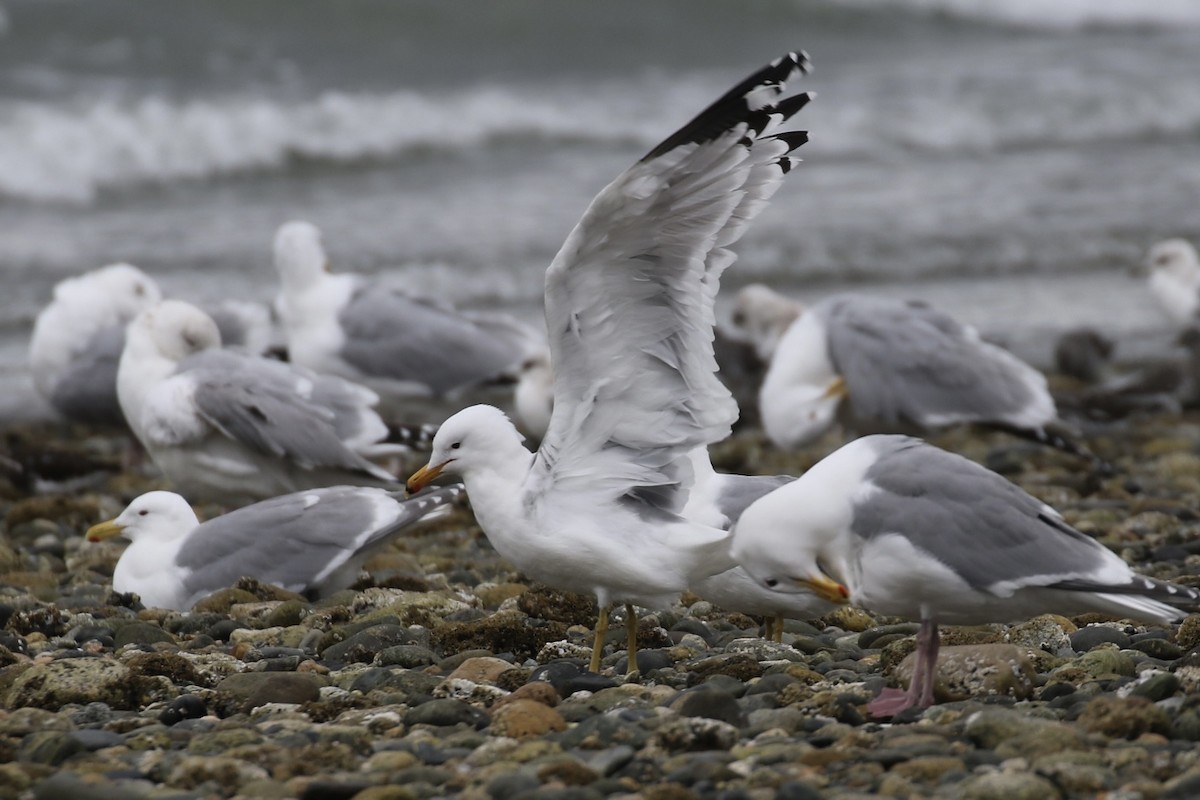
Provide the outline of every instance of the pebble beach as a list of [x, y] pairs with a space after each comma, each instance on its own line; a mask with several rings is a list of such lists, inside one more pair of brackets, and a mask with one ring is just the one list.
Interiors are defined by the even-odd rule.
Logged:
[[[760, 622], [686, 594], [673, 608], [640, 616], [638, 672], [627, 678], [622, 625], [613, 625], [600, 675], [586, 672], [595, 601], [532, 584], [496, 555], [466, 508], [418, 527], [372, 560], [354, 588], [316, 602], [249, 579], [204, 599], [191, 614], [144, 608], [135, 596], [113, 593], [110, 577], [123, 543], [86, 544], [86, 527], [116, 514], [133, 496], [163, 485], [150, 464], [130, 469], [122, 436], [44, 421], [7, 428], [0, 498], [0, 797], [23, 798], [480, 798], [610, 798], [760, 800], [771, 798], [1187, 798], [1200, 794], [1200, 614], [1167, 628], [1104, 618], [1043, 616], [1009, 626], [944, 628], [937, 706], [883, 722], [868, 719], [864, 705], [883, 685], [902, 685], [917, 625], [847, 607], [820, 619], [788, 622], [782, 645], [761, 638]], [[982, 462], [1060, 510], [1071, 524], [1101, 541], [1147, 575], [1200, 586], [1200, 415], [1144, 416], [1088, 435], [1088, 444], [1114, 468], [1101, 473], [1071, 457], [996, 433], [953, 430], [930, 440]], [[712, 450], [717, 469], [766, 474], [805, 470], [839, 442], [832, 436], [803, 451], [784, 454], [747, 429]]]

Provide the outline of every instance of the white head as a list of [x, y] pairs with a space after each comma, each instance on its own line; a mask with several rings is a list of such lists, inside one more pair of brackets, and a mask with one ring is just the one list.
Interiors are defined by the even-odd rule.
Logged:
[[211, 348], [219, 348], [221, 344], [220, 333], [213, 319], [196, 307], [182, 301], [166, 300], [136, 316], [127, 327], [126, 354], [162, 358], [175, 363], [190, 355]]
[[760, 394], [760, 413], [763, 419], [764, 430], [774, 445], [781, 448], [792, 448], [801, 447], [815, 441], [835, 423], [838, 410], [845, 396], [844, 385], [839, 379], [832, 386], [813, 384], [793, 384], [786, 393], [777, 394], [765, 391]]
[[114, 321], [127, 321], [142, 309], [152, 306], [161, 300], [161, 291], [155, 282], [141, 270], [127, 263], [118, 263], [105, 266], [59, 284], [55, 290], [55, 299], [74, 304], [103, 305]]
[[1178, 238], [1158, 242], [1150, 249], [1143, 262], [1143, 267], [1151, 274], [1167, 274], [1182, 282], [1189, 282], [1200, 278], [1200, 265], [1195, 248], [1186, 240]]
[[432, 441], [432, 451], [427, 465], [409, 478], [407, 485], [410, 492], [416, 492], [444, 472], [463, 476], [468, 482], [472, 473], [488, 470], [503, 472], [526, 468], [524, 461], [517, 465], [514, 461], [517, 456], [528, 457], [529, 452], [522, 444], [523, 438], [509, 419], [501, 410], [489, 405], [474, 405], [454, 414], [440, 426]]
[[751, 284], [739, 291], [736, 297], [731, 322], [755, 347], [760, 358], [768, 362], [774, 353], [779, 341], [791, 325], [803, 313], [803, 306], [762, 284]]
[[86, 532], [88, 541], [96, 542], [121, 535], [135, 543], [141, 540], [154, 540], [163, 541], [181, 538], [199, 525], [198, 519], [187, 501], [178, 494], [164, 491], [154, 491], [139, 496], [115, 519], [95, 525]]
[[321, 234], [317, 227], [307, 222], [299, 221], [293, 221], [283, 224], [278, 230], [274, 240], [274, 262], [285, 288], [304, 289], [316, 284], [328, 271], [328, 260], [322, 243]]
[[737, 521], [732, 533], [731, 556], [758, 583], [769, 590], [786, 594], [813, 593], [827, 601], [840, 604], [847, 603], [850, 593], [844, 582], [844, 570], [841, 559], [835, 557], [833, 546], [838, 537], [837, 528], [823, 524], [818, 514], [809, 514], [813, 502], [820, 502], [820, 497], [808, 497], [816, 487], [806, 486], [802, 478], [765, 495], [746, 509]]

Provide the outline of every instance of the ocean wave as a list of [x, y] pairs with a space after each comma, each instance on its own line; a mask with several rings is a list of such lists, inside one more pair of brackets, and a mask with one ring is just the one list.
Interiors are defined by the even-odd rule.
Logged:
[[589, 109], [494, 88], [438, 97], [407, 91], [388, 94], [327, 92], [310, 101], [292, 104], [269, 98], [228, 97], [177, 102], [154, 96], [131, 101], [103, 100], [56, 105], [22, 101], [0, 109], [0, 194], [41, 201], [89, 202], [103, 189], [280, 169], [296, 158], [348, 163], [392, 157], [415, 149], [462, 150], [507, 137], [542, 137], [550, 139], [628, 140], [631, 126], [600, 108]]
[[1165, 28], [1200, 25], [1200, 4], [1192, 0], [848, 0], [851, 4], [867, 8], [882, 7], [927, 14], [932, 13], [963, 19], [1035, 29], [1068, 30], [1087, 28]]
[[[386, 160], [429, 151], [457, 154], [519, 139], [535, 139], [550, 148], [580, 145], [647, 148], [711, 98], [713, 75], [654, 75], [635, 84], [599, 84], [582, 88], [483, 87], [439, 94], [408, 91], [389, 93], [327, 92], [307, 101], [293, 102], [267, 97], [226, 96], [177, 102], [154, 96], [131, 100], [100, 99], [62, 103], [23, 101], [0, 105], [0, 196], [43, 202], [91, 202], [104, 190], [288, 169], [296, 159], [341, 164]], [[1151, 91], [1142, 91], [1143, 79], [1101, 74], [1085, 65], [1040, 69], [1038, 83], [978, 72], [958, 75], [918, 62], [898, 69], [881, 85], [850, 80], [828, 91], [804, 116], [814, 133], [810, 157], [874, 158], [895, 151], [941, 154], [993, 152], [1003, 149], [1193, 135], [1200, 130], [1200, 99], [1189, 76], [1155, 76]], [[894, 85], [923, 87], [920, 93], [896, 91]]]

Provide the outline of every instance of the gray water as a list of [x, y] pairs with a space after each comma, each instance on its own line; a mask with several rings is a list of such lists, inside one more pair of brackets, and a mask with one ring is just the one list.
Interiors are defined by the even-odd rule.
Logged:
[[1170, 333], [1142, 283], [1126, 273], [1152, 242], [1172, 235], [1200, 240], [1200, 3], [1059, 0], [1047, 10], [1022, 0], [764, 1], [473, 2], [305, 1], [0, 0], [0, 419], [47, 414], [34, 396], [24, 361], [30, 324], [57, 280], [114, 261], [130, 261], [154, 275], [171, 295], [203, 301], [230, 295], [268, 300], [277, 288], [268, 253], [275, 228], [287, 219], [306, 218], [322, 228], [336, 268], [382, 273], [462, 304], [538, 312], [542, 271], [593, 195], [626, 166], [744, 75], [786, 50], [804, 47], [817, 67], [804, 86], [819, 93], [799, 120], [811, 133], [804, 162], [738, 246], [740, 261], [727, 273], [723, 298], [745, 282], [763, 280], [799, 297], [814, 298], [845, 288], [927, 298], [1042, 364], [1060, 331], [1087, 323], [1112, 331], [1126, 356], [1160, 349]]

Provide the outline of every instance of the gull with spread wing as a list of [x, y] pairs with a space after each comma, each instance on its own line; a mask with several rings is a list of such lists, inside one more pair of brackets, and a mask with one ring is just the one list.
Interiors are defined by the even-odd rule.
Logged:
[[443, 472], [461, 474], [479, 523], [499, 553], [532, 578], [557, 587], [595, 593], [601, 609], [591, 667], [598, 670], [610, 604], [625, 603], [630, 669], [635, 669], [636, 618], [632, 605], [662, 608], [696, 580], [731, 569], [728, 532], [685, 513], [696, 481], [696, 462], [708, 463], [705, 447], [726, 437], [737, 414], [736, 404], [717, 376], [713, 351], [714, 303], [721, 273], [736, 257], [730, 249], [798, 160], [791, 153], [808, 139], [804, 132], [779, 130], [811, 98], [808, 94], [784, 95], [789, 81], [808, 69], [807, 57], [792, 52], [753, 74], [648, 153], [597, 196], [546, 271], [546, 321], [554, 373], [554, 404], [548, 430], [536, 454], [523, 447], [521, 435], [502, 412], [490, 406], [471, 406], [448, 419], [435, 435], [430, 462], [408, 480], [416, 491]]

